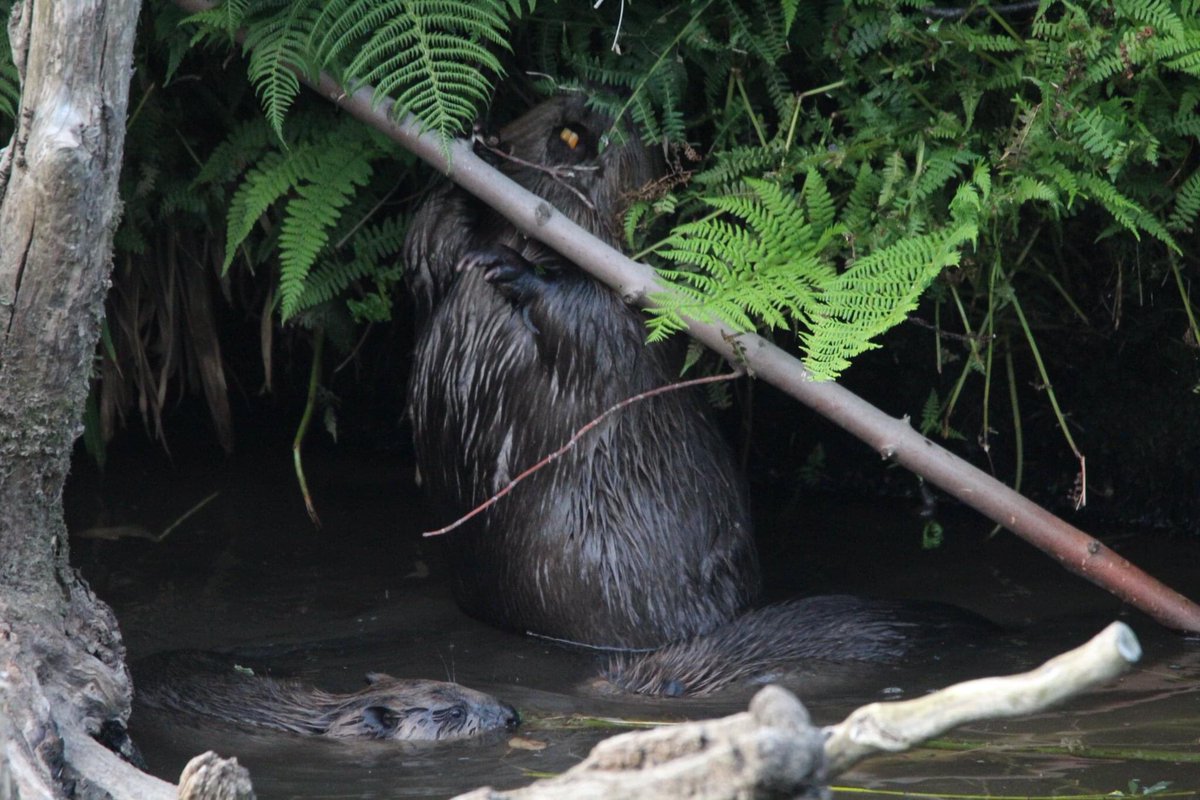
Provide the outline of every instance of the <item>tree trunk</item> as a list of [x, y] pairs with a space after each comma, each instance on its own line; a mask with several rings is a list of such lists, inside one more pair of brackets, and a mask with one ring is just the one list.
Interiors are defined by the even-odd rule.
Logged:
[[73, 443], [78, 434], [109, 281], [112, 235], [119, 213], [117, 187], [123, 148], [131, 60], [140, 0], [17, 0], [8, 31], [23, 88], [15, 135], [0, 155], [0, 669], [0, 795], [7, 797], [105, 796], [113, 787], [112, 759], [88, 737], [121, 738], [130, 709], [131, 685], [116, 619], [70, 568], [61, 499]]

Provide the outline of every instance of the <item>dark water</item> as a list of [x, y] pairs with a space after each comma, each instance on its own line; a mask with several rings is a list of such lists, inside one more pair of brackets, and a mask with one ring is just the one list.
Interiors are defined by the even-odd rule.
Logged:
[[[249, 767], [259, 798], [352, 798], [445, 797], [482, 785], [510, 788], [576, 764], [607, 731], [572, 725], [575, 715], [666, 721], [722, 715], [743, 709], [752, 689], [711, 700], [653, 701], [607, 696], [590, 683], [601, 663], [593, 657], [492, 629], [463, 616], [453, 605], [434, 551], [416, 532], [445, 523], [425, 508], [405, 463], [388, 454], [316, 452], [309, 455], [310, 481], [324, 526], [317, 532], [307, 519], [290, 471], [290, 451], [284, 445], [230, 461], [180, 455], [171, 464], [159, 453], [117, 454], [103, 481], [81, 464], [67, 490], [74, 560], [118, 612], [132, 659], [177, 647], [234, 651], [332, 690], [354, 690], [368, 671], [453, 680], [497, 695], [518, 707], [527, 721], [520, 735], [545, 745], [539, 751], [517, 746], [505, 735], [465, 744], [431, 745], [330, 741], [248, 729], [139, 709], [130, 724], [153, 772], [174, 781], [189, 757], [210, 748]], [[982, 649], [939, 654], [905, 669], [812, 666], [794, 677], [798, 693], [820, 725], [836, 722], [861, 704], [887, 698], [912, 697], [956, 681], [1024, 669], [1089, 637], [1115, 617], [1129, 621], [1141, 638], [1147, 657], [1120, 682], [1047, 714], [961, 728], [947, 738], [952, 749], [925, 749], [869, 761], [834, 782], [857, 791], [844, 797], [1095, 796], [1171, 780], [1170, 796], [1200, 796], [1200, 762], [1180, 760], [1200, 754], [1200, 644], [1165, 632], [1004, 532], [989, 538], [990, 525], [967, 513], [943, 517], [948, 543], [932, 554], [919, 550], [920, 522], [904, 508], [823, 499], [790, 513], [763, 556], [778, 590], [848, 591], [949, 601], [979, 611], [1015, 631]], [[1194, 541], [1160, 535], [1110, 540], [1122, 553], [1192, 597], [1200, 595], [1200, 550]], [[212, 491], [219, 496], [160, 543], [141, 539], [97, 540], [77, 535], [97, 526], [137, 526], [156, 534]]]

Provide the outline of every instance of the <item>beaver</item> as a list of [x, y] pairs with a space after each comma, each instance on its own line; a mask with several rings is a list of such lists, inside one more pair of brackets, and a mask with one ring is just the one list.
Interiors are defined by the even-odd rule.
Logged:
[[494, 730], [514, 729], [520, 720], [517, 712], [510, 706], [486, 694], [452, 683], [420, 679], [399, 679], [380, 673], [367, 674], [368, 687], [348, 694], [333, 694], [295, 680], [258, 676], [234, 665], [230, 659], [202, 652], [180, 651], [151, 656], [135, 665], [135, 700], [149, 707], [193, 713], [235, 723], [272, 728], [300, 734], [347, 738], [365, 738], [416, 741], [442, 741], [464, 739]]
[[[895, 614], [896, 630], [908, 630], [913, 614], [896, 604], [786, 604], [755, 623], [746, 612], [761, 601], [760, 573], [741, 476], [705, 402], [693, 391], [673, 391], [639, 402], [604, 420], [571, 450], [515, 487], [507, 497], [450, 534], [447, 546], [457, 602], [470, 614], [501, 627], [605, 650], [649, 650], [686, 640], [711, 663], [727, 660], [727, 675], [744, 675], [769, 661], [769, 648], [758, 647], [741, 668], [733, 644], [745, 634], [764, 646], [782, 638], [767, 626], [787, 620], [793, 640], [781, 651], [785, 658], [833, 654], [856, 638], [858, 656], [892, 657], [894, 637], [878, 638], [882, 619]], [[436, 188], [415, 212], [405, 244], [406, 282], [417, 304], [418, 330], [408, 402], [419, 476], [440, 506], [461, 513], [477, 506], [616, 402], [671, 382], [680, 373], [683, 351], [678, 342], [648, 344], [642, 315], [614, 292], [453, 185]], [[581, 94], [548, 99], [499, 131], [497, 167], [606, 243], [620, 248], [619, 224], [629, 195], [661, 174], [661, 157], [632, 135], [601, 145], [610, 120], [590, 108]], [[725, 685], [712, 671], [690, 672], [687, 653], [674, 650], [671, 659], [618, 658], [608, 673], [617, 686], [650, 693], [695, 694]], [[702, 642], [730, 620], [744, 632]], [[810, 619], [813, 612], [838, 612], [837, 626]]]

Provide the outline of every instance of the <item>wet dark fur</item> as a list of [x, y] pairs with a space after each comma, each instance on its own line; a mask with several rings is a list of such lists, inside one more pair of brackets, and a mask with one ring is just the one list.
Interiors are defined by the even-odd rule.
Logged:
[[[688, 639], [710, 666], [693, 671], [682, 644], [642, 662], [619, 662], [609, 674], [618, 685], [640, 691], [697, 694], [728, 682], [718, 674], [722, 660], [735, 677], [769, 660], [767, 645], [782, 644], [785, 657], [842, 657], [855, 638], [876, 643], [862, 648], [886, 656], [903, 633], [906, 622], [889, 631], [882, 609], [845, 624], [790, 610], [788, 634], [748, 615], [734, 622], [745, 631], [705, 642], [705, 637], [759, 601], [760, 579], [740, 478], [702, 400], [694, 393], [672, 392], [628, 407], [582, 439], [574, 449], [527, 480], [491, 509], [448, 536], [457, 600], [467, 612], [503, 627], [603, 648], [652, 648]], [[409, 397], [420, 473], [442, 508], [462, 513], [482, 502], [614, 403], [679, 378], [678, 346], [647, 345], [641, 314], [562, 257], [522, 234], [470, 196], [448, 185], [436, 191], [418, 210], [406, 246], [408, 281], [423, 315]], [[499, 146], [526, 162], [575, 168], [565, 182], [590, 200], [591, 208], [559, 178], [500, 158], [499, 168], [614, 247], [626, 196], [658, 175], [658, 159], [635, 139], [598, 150], [596, 138], [608, 125], [574, 96], [543, 103], [501, 131]], [[581, 136], [573, 150], [558, 135], [565, 126]], [[744, 636], [760, 646], [739, 666]]]
[[135, 700], [150, 707], [194, 713], [236, 723], [267, 727], [301, 734], [348, 738], [355, 737], [412, 741], [463, 739], [493, 730], [515, 727], [519, 718], [513, 708], [487, 695], [453, 683], [416, 679], [397, 679], [377, 672], [367, 676], [370, 686], [349, 694], [333, 694], [293, 680], [252, 675], [234, 667], [231, 660], [203, 653], [179, 652], [156, 655], [135, 665]]
[[815, 659], [843, 662], [899, 663], [910, 658], [931, 657], [993, 633], [993, 626], [969, 612], [940, 604], [875, 599], [846, 595], [824, 595], [793, 600], [756, 609], [708, 633], [667, 646], [647, 655], [617, 657], [605, 672], [609, 682], [634, 693], [676, 696], [708, 694], [747, 679], [760, 678], [802, 660]]

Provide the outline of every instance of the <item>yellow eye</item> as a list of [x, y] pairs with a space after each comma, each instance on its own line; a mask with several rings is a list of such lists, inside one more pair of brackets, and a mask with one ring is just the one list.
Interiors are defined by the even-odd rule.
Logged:
[[560, 139], [572, 149], [576, 148], [579, 142], [579, 135], [570, 128], [563, 128], [560, 134]]

